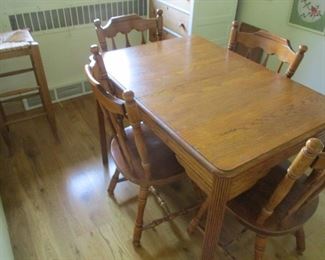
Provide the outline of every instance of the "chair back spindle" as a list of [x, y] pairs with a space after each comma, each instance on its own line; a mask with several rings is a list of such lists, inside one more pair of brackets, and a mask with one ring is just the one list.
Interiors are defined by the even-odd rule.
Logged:
[[98, 81], [103, 88], [107, 91], [114, 95], [116, 91], [108, 77], [105, 67], [103, 58], [101, 54], [99, 52], [98, 46], [95, 44], [90, 47], [93, 53], [93, 55], [90, 60], [91, 61], [90, 65], [92, 66], [93, 73], [95, 78], [99, 80]]
[[297, 180], [304, 175], [309, 167], [313, 167], [314, 169], [304, 183], [304, 186], [299, 195], [299, 197], [288, 211], [287, 216], [288, 217], [295, 213], [302, 206], [307, 202], [317, 196], [324, 187], [325, 176], [323, 170], [325, 168], [319, 169], [315, 169], [319, 164], [323, 167], [325, 163], [322, 159], [324, 158], [322, 151], [324, 147], [323, 143], [319, 139], [311, 138], [301, 150], [289, 167], [285, 176], [278, 185], [270, 198], [258, 216], [256, 223], [261, 226], [262, 226], [267, 219], [272, 215], [275, 209], [286, 197]]
[[85, 70], [87, 78], [91, 85], [100, 109], [109, 116], [113, 129], [116, 134], [117, 140], [122, 152], [124, 158], [128, 165], [129, 171], [124, 173], [127, 178], [133, 178], [131, 173], [134, 169], [132, 161], [132, 156], [128, 141], [127, 141], [123, 123], [123, 119], [126, 119], [132, 126], [134, 135], [134, 139], [139, 157], [140, 157], [142, 166], [146, 177], [149, 181], [151, 174], [149, 158], [141, 127], [142, 127], [142, 123], [137, 105], [134, 99], [134, 95], [132, 91], [125, 91], [122, 95], [123, 99], [121, 99], [116, 96], [96, 79], [96, 76], [100, 75], [100, 64], [96, 61], [102, 59], [98, 46], [92, 44], [91, 49], [92, 55], [90, 58], [90, 64], [85, 65]]
[[250, 59], [251, 53], [255, 48], [260, 48], [264, 51], [265, 57], [264, 61], [262, 63], [263, 66], [266, 66], [268, 62], [271, 55], [276, 55], [279, 60], [280, 60], [280, 64], [277, 69], [277, 71], [279, 74], [285, 62], [289, 65], [285, 74], [289, 79], [293, 76], [299, 65], [304, 56], [304, 53], [308, 50], [307, 46], [303, 45], [299, 45], [299, 49], [296, 53], [292, 48], [289, 40], [282, 38], [264, 30], [260, 30], [255, 32], [246, 32], [240, 31], [240, 23], [237, 21], [233, 21], [231, 31], [228, 44], [228, 50], [236, 51], [238, 44], [241, 44], [248, 48], [247, 52], [246, 57]]
[[155, 31], [155, 37], [157, 41], [162, 40], [163, 23], [162, 10], [158, 9], [156, 12], [156, 18], [148, 18], [150, 19], [143, 18], [135, 14], [112, 17], [105, 26], [101, 26], [101, 19], [95, 19], [94, 22], [99, 43], [102, 51], [108, 51], [108, 47], [107, 45], [106, 38], [111, 39], [112, 45], [112, 49], [117, 49], [117, 45], [115, 39], [116, 36], [119, 32], [125, 36], [125, 47], [130, 47], [131, 45], [129, 37], [129, 33], [134, 30], [141, 32], [141, 44], [146, 44], [145, 36], [145, 32], [151, 30]]

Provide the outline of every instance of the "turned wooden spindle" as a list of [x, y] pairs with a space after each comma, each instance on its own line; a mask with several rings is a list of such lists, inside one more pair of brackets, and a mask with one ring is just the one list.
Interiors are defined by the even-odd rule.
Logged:
[[237, 34], [239, 27], [239, 22], [237, 21], [233, 21], [232, 24], [229, 40], [228, 45], [228, 49], [234, 51], [235, 51], [236, 47], [236, 42]]
[[303, 58], [305, 53], [308, 49], [309, 48], [305, 45], [300, 45], [299, 48], [298, 53], [297, 51], [296, 56], [294, 60], [289, 66], [285, 74], [289, 78], [291, 78], [294, 74]]
[[286, 174], [284, 178], [279, 184], [266, 205], [264, 206], [257, 219], [256, 223], [259, 225], [263, 225], [264, 222], [272, 215], [274, 210], [289, 192], [296, 180], [302, 176], [317, 156], [322, 151], [324, 147], [321, 141], [315, 138], [312, 138], [307, 141], [305, 146], [299, 153], [288, 169]]
[[90, 50], [93, 55], [93, 58], [96, 62], [98, 67], [94, 70], [94, 72], [100, 83], [104, 88], [107, 91], [112, 94], [115, 94], [115, 89], [110, 82], [110, 81], [107, 74], [104, 62], [102, 55], [100, 55], [100, 50], [98, 46], [99, 45], [94, 44], [92, 46], [91, 44]]
[[105, 37], [103, 33], [103, 28], [101, 26], [101, 20], [97, 18], [97, 19], [94, 20], [94, 23], [96, 32], [100, 46], [102, 51], [107, 51], [107, 46]]
[[[110, 153], [115, 163], [117, 169], [111, 179], [108, 189], [109, 196], [113, 196], [116, 184], [127, 179], [140, 187], [138, 199], [138, 209], [134, 227], [133, 242], [135, 246], [139, 246], [142, 232], [147, 229], [152, 228], [166, 221], [170, 221], [176, 217], [197, 209], [198, 205], [192, 206], [171, 213], [165, 202], [154, 188], [156, 186], [165, 185], [182, 180], [185, 175], [184, 169], [177, 161], [174, 154], [142, 121], [140, 110], [139, 110], [132, 91], [126, 91], [122, 93], [119, 91], [114, 92], [109, 90], [106, 85], [108, 81], [107, 74], [102, 71], [103, 60], [102, 53], [95, 44], [91, 48], [90, 64], [85, 65], [85, 70], [88, 80], [92, 87], [97, 102], [103, 161], [107, 163], [107, 143], [105, 138], [105, 127], [104, 120], [106, 117], [111, 124], [114, 134], [110, 143]], [[156, 219], [145, 225], [143, 220], [144, 212], [150, 190], [157, 198], [158, 203], [164, 210], [164, 217]], [[129, 127], [124, 125], [125, 121], [129, 123]], [[119, 178], [120, 174], [124, 178]], [[156, 21], [150, 20], [151, 23]]]
[[163, 11], [160, 9], [156, 9], [156, 18], [144, 18], [135, 14], [126, 15], [118, 16], [110, 18], [106, 25], [102, 26], [100, 19], [95, 19], [94, 22], [96, 32], [100, 46], [101, 50], [104, 52], [108, 51], [108, 46], [106, 40], [107, 38], [111, 40], [112, 46], [114, 50], [118, 47], [116, 43], [115, 38], [118, 33], [124, 34], [125, 38], [125, 47], [130, 47], [131, 43], [129, 38], [129, 34], [132, 30], [141, 33], [141, 43], [144, 44], [146, 43], [146, 33], [149, 29], [151, 35], [155, 34], [154, 35], [154, 40], [158, 41], [162, 40], [163, 24]]
[[156, 12], [157, 29], [157, 33], [156, 37], [157, 39], [155, 40], [159, 41], [162, 40], [163, 34], [163, 10], [159, 9], [157, 9]]
[[141, 122], [136, 102], [134, 100], [134, 93], [131, 91], [126, 91], [123, 93], [123, 97], [125, 101], [125, 106], [128, 117], [129, 122], [133, 128], [134, 132], [134, 136], [136, 145], [141, 159], [141, 163], [144, 170], [145, 175], [148, 180], [150, 179], [151, 172], [150, 167], [149, 157], [146, 145], [144, 141], [144, 140], [141, 129]]
[[[289, 40], [262, 29], [256, 28], [252, 31], [246, 31], [242, 27], [244, 24], [246, 27], [250, 25], [244, 23], [240, 23], [237, 21], [233, 21], [230, 35], [228, 45], [228, 49], [237, 52], [242, 55], [249, 59], [253, 60], [260, 63], [266, 67], [269, 60], [269, 57], [275, 55], [280, 62], [280, 64], [277, 69], [277, 73], [280, 73], [282, 68], [285, 63], [288, 64], [288, 68], [285, 73], [286, 77], [291, 78], [294, 74], [303, 58], [305, 52], [309, 49], [304, 45], [300, 45], [299, 49], [296, 53], [292, 48]], [[259, 52], [260, 57], [263, 51], [265, 57], [262, 63], [260, 58], [256, 60], [256, 56]]]

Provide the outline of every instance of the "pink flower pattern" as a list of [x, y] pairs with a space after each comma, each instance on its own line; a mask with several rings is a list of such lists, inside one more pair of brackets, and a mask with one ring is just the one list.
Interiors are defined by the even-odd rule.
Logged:
[[318, 5], [313, 5], [311, 1], [309, 0], [299, 0], [304, 4], [303, 8], [308, 10], [306, 11], [308, 12], [301, 14], [301, 16], [306, 17], [317, 18], [322, 16], [320, 6]]

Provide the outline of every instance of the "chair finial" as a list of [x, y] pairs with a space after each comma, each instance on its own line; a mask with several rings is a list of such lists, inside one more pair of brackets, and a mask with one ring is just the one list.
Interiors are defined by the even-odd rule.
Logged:
[[236, 20], [235, 19], [232, 23], [232, 27], [237, 29], [239, 26], [240, 22]]
[[134, 92], [130, 90], [125, 91], [123, 93], [123, 97], [126, 102], [132, 102], [134, 98]]
[[158, 17], [162, 16], [163, 12], [163, 10], [161, 9], [157, 9], [156, 12], [157, 16], [160, 16]]
[[97, 19], [93, 19], [95, 20], [93, 21], [95, 26], [97, 27], [95, 28], [100, 28], [101, 24], [101, 20], [99, 18], [95, 18]]
[[324, 148], [324, 146], [322, 142], [317, 138], [310, 138], [306, 143], [306, 149], [304, 150], [305, 154], [310, 156], [314, 156], [320, 153]]
[[97, 44], [94, 44], [90, 46], [90, 50], [92, 54], [96, 56], [97, 55], [99, 55], [99, 48]]
[[299, 45], [299, 51], [302, 55], [303, 54], [308, 50], [308, 47], [305, 45]]

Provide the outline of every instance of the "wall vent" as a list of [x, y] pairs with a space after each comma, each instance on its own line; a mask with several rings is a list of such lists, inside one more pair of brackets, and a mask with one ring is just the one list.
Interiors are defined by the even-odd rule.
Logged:
[[87, 81], [85, 81], [84, 84], [84, 90], [87, 92], [91, 92], [92, 90], [91, 84]]
[[57, 88], [56, 91], [57, 97], [59, 100], [66, 99], [69, 97], [79, 96], [83, 91], [82, 85], [79, 83], [68, 86]]
[[[29, 109], [34, 107], [38, 107], [41, 106], [41, 100], [39, 95], [35, 95], [37, 96], [32, 96], [24, 100], [27, 100], [23, 103], [27, 102], [28, 107]], [[50, 90], [50, 96], [52, 100], [55, 100], [55, 94], [54, 90]], [[25, 109], [26, 109], [26, 105], [25, 105]]]
[[[50, 95], [53, 103], [55, 103], [66, 100], [84, 95], [91, 93], [91, 87], [89, 83], [85, 81], [86, 82], [79, 82], [69, 85], [62, 87], [55, 88], [50, 90]], [[40, 107], [42, 106], [40, 97], [37, 95], [38, 96], [34, 96], [24, 99], [23, 102], [25, 110], [29, 110]]]
[[123, 1], [87, 5], [65, 8], [47, 10], [16, 14], [9, 15], [9, 20], [12, 30], [28, 28], [32, 31], [45, 31], [55, 29], [70, 27], [93, 23], [94, 18], [99, 18], [103, 21], [107, 21], [110, 17], [115, 16], [135, 13], [141, 16], [147, 15], [147, 0], [133, 0], [127, 1], [123, 0]]

